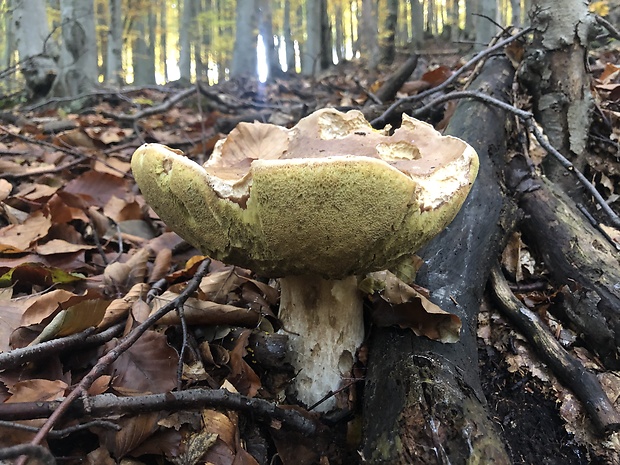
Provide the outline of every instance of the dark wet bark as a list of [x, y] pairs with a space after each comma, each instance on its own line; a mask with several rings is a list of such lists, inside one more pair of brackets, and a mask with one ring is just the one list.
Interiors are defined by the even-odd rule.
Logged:
[[[419, 253], [425, 262], [416, 279], [417, 283], [429, 289], [433, 301], [444, 309], [458, 315], [464, 321], [460, 341], [455, 344], [444, 344], [414, 336], [411, 332], [397, 329], [374, 329], [370, 339], [370, 355], [364, 405], [364, 456], [372, 464], [427, 463], [450, 463], [454, 465], [469, 463], [510, 463], [504, 444], [487, 413], [478, 373], [478, 361], [475, 331], [479, 307], [492, 264], [497, 260], [505, 230], [502, 225], [502, 212], [510, 206], [502, 189], [497, 161], [502, 159], [506, 147], [508, 116], [501, 111], [476, 102], [463, 101], [459, 105], [446, 132], [467, 140], [478, 152], [481, 164], [480, 173], [462, 210], [450, 226]], [[490, 59], [471, 87], [506, 101], [512, 80], [512, 68], [505, 58]]]

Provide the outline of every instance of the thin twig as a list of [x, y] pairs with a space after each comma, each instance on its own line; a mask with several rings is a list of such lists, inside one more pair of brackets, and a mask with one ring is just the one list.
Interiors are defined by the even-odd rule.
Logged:
[[[118, 431], [122, 429], [118, 424], [105, 420], [93, 420], [65, 428], [51, 431], [48, 433], [48, 437], [53, 438], [62, 438], [74, 433], [88, 429], [92, 427], [98, 427]], [[39, 431], [38, 427], [10, 421], [0, 420], [0, 427], [20, 430], [35, 433]]]
[[32, 439], [31, 444], [35, 445], [40, 444], [62, 415], [68, 410], [72, 403], [82, 395], [82, 393], [87, 391], [94, 381], [104, 374], [108, 367], [136, 342], [140, 336], [144, 333], [160, 319], [169, 312], [175, 309], [177, 305], [182, 305], [198, 288], [203, 277], [207, 274], [210, 260], [206, 259], [199, 266], [194, 276], [188, 283], [185, 289], [181, 292], [177, 298], [163, 306], [151, 315], [142, 323], [134, 328], [123, 338], [119, 342], [117, 346], [100, 358], [96, 364], [74, 389], [61, 403], [58, 407], [50, 416], [35, 437]]
[[376, 127], [385, 124], [387, 120], [396, 110], [401, 104], [415, 102], [421, 100], [428, 96], [440, 91], [446, 88], [456, 81], [459, 76], [478, 62], [505, 46], [513, 42], [531, 31], [531, 26], [514, 35], [478, 53], [445, 81], [440, 85], [412, 96], [401, 99], [393, 103], [383, 114], [371, 121], [371, 126]]
[[617, 29], [609, 22], [605, 19], [598, 15], [595, 16], [597, 22], [602, 26], [609, 32], [611, 36], [618, 40], [620, 40], [620, 31]]
[[23, 444], [5, 448], [0, 448], [0, 460], [16, 458], [22, 456], [26, 456], [34, 458], [38, 460], [45, 465], [56, 465], [56, 460], [52, 453], [46, 448], [39, 445], [27, 444]]

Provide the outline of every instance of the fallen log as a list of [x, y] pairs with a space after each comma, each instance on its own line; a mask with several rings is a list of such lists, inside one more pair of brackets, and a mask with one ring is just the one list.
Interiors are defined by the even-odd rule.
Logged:
[[508, 185], [520, 196], [519, 205], [525, 214], [521, 226], [526, 241], [533, 245], [545, 262], [553, 283], [561, 287], [561, 301], [562, 316], [567, 318], [580, 335], [585, 345], [599, 355], [606, 368], [614, 370], [620, 369], [620, 267], [620, 258], [618, 252], [595, 227], [591, 225], [570, 199], [554, 184], [531, 173], [522, 158], [515, 158], [510, 162], [507, 174]]
[[[460, 341], [454, 344], [444, 344], [417, 337], [408, 331], [392, 328], [374, 328], [369, 343], [369, 360], [364, 399], [364, 459], [371, 464], [432, 463], [485, 463], [506, 464], [510, 463], [504, 444], [487, 413], [478, 373], [478, 360], [475, 329], [479, 307], [492, 264], [496, 261], [505, 231], [502, 225], [502, 212], [510, 205], [500, 185], [500, 177], [494, 158], [503, 156], [506, 146], [508, 116], [502, 111], [474, 101], [461, 101], [446, 132], [462, 138], [475, 148], [480, 158], [480, 173], [462, 210], [449, 227], [420, 252], [424, 262], [415, 281], [430, 290], [431, 300], [442, 308], [459, 316], [464, 324]], [[511, 64], [504, 57], [496, 57], [489, 60], [472, 86], [507, 102], [513, 75]]]

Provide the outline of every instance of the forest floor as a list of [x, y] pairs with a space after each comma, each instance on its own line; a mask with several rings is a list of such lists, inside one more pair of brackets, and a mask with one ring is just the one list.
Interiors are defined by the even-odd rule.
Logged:
[[[0, 111], [0, 400], [0, 448], [29, 443], [37, 432], [19, 426], [40, 428], [52, 411], [32, 413], [34, 406], [64, 399], [98, 367], [102, 368], [83, 386], [95, 403], [55, 420], [64, 437], [50, 436], [46, 441], [56, 458], [64, 463], [112, 464], [124, 457], [133, 457], [132, 463], [196, 463], [207, 461], [217, 464], [292, 463], [355, 463], [358, 413], [324, 422], [334, 443], [304, 439], [297, 433], [318, 417], [297, 407], [269, 413], [261, 403], [242, 407], [233, 400], [210, 396], [209, 391], [282, 402], [282, 388], [291, 375], [281, 339], [268, 337], [276, 330], [277, 283], [213, 261], [199, 282], [200, 293], [188, 305], [203, 310], [203, 316], [193, 316], [187, 329], [173, 312], [104, 367], [100, 359], [159, 309], [178, 298], [205, 260], [176, 234], [168, 230], [141, 197], [130, 172], [130, 156], [143, 142], [156, 142], [177, 148], [203, 163], [217, 142], [240, 122], [256, 120], [290, 126], [315, 109], [332, 106], [344, 109], [361, 108], [396, 66], [369, 77], [361, 64], [345, 63], [315, 80], [291, 78], [264, 85], [246, 80], [184, 89], [172, 85], [99, 92], [81, 99], [78, 113], [69, 101], [56, 100], [36, 105], [23, 104]], [[619, 437], [598, 438], [575, 398], [537, 358], [526, 341], [487, 300], [480, 314], [478, 332], [481, 379], [492, 417], [505, 439], [515, 464], [587, 464], [620, 463]], [[605, 371], [552, 312], [554, 289], [547, 285], [518, 294], [527, 307], [534, 308], [586, 366], [599, 374], [613, 403], [620, 403], [620, 374]], [[604, 49], [592, 57], [600, 106], [620, 120], [620, 49]], [[441, 83], [464, 62], [458, 54], [437, 47], [434, 55], [424, 56], [400, 97]], [[171, 397], [159, 398], [152, 409], [130, 417], [116, 396], [142, 396], [173, 391], [177, 386], [206, 388], [194, 405], [204, 406], [199, 412], [176, 407]], [[544, 265], [516, 235], [504, 255], [504, 264], [523, 284], [544, 282]], [[620, 192], [620, 172], [594, 164], [610, 150], [606, 144], [598, 145], [593, 137], [593, 165], [589, 175], [613, 205]], [[450, 103], [441, 111], [427, 115], [441, 127], [449, 117]], [[94, 326], [102, 336], [96, 339], [89, 328]], [[247, 319], [248, 308], [261, 317]], [[186, 348], [181, 364], [178, 357], [184, 343]]]

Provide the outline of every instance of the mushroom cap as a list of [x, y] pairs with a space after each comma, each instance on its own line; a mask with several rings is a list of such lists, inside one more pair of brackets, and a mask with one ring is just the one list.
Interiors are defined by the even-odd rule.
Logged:
[[227, 263], [249, 268], [262, 275], [274, 277], [305, 274], [315, 274], [332, 279], [389, 268], [413, 253], [445, 227], [454, 217], [462, 205], [477, 174], [478, 158], [472, 147], [458, 138], [440, 135], [432, 126], [404, 115], [402, 126], [391, 135], [373, 129], [359, 111], [341, 113], [331, 108], [312, 113], [290, 129], [263, 123], [241, 123], [223, 140], [218, 143], [210, 159], [202, 166], [183, 156], [180, 152], [158, 144], [145, 144], [136, 150], [131, 161], [134, 176], [145, 198], [155, 211], [173, 230], [205, 254]]

